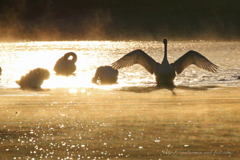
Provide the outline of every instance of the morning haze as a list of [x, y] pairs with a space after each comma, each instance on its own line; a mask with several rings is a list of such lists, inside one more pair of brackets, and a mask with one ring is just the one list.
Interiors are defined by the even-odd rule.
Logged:
[[163, 37], [168, 37], [174, 39], [202, 39], [211, 40], [215, 39], [230, 40], [234, 40], [239, 39], [240, 33], [239, 9], [238, 8], [240, 2], [236, 0], [229, 1], [227, 0], [213, 0], [209, 1], [205, 0], [198, 1], [186, 0], [181, 1], [173, 0], [168, 1], [164, 0], [130, 0], [123, 0], [119, 1], [107, 0], [91, 0], [87, 1], [63, 0], [9, 0], [1, 0], [0, 5], [0, 22], [1, 40], [91, 40], [124, 40], [128, 39], [143, 40], [159, 40]]
[[0, 0], [0, 160], [16, 159], [29, 160], [41, 159], [46, 160], [170, 160], [221, 160], [226, 159], [239, 160], [240, 150], [240, 41], [239, 1], [234, 0], [58, 0]]

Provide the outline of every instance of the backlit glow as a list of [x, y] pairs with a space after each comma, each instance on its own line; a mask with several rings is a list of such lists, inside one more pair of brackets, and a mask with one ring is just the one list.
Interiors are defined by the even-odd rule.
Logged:
[[[0, 66], [3, 70], [0, 79], [0, 88], [19, 88], [15, 81], [18, 80], [29, 71], [39, 67], [49, 70], [50, 74], [50, 78], [43, 83], [42, 88], [74, 88], [78, 89], [77, 93], [81, 93], [80, 88], [96, 88], [108, 90], [124, 87], [141, 86], [155, 86], [156, 84], [154, 75], [149, 74], [141, 65], [135, 65], [131, 67], [119, 69], [118, 84], [101, 86], [91, 83], [91, 80], [98, 66], [109, 65], [129, 52], [136, 49], [142, 49], [157, 61], [162, 62], [163, 53], [162, 42], [156, 41], [56, 41], [46, 42], [22, 42], [0, 43]], [[169, 44], [169, 62], [173, 62], [187, 51], [191, 49], [198, 50], [216, 63], [222, 61], [221, 57], [230, 57], [228, 61], [217, 65], [221, 66], [225, 65], [225, 69], [215, 74], [210, 73], [193, 66], [191, 66], [175, 78], [175, 85], [184, 85], [188, 86], [193, 85], [215, 85], [217, 84], [231, 86], [239, 85], [239, 81], [234, 76], [239, 76], [239, 70], [225, 70], [229, 68], [238, 68], [239, 63], [237, 62], [240, 54], [235, 54], [240, 48], [239, 42], [218, 42], [214, 43], [208, 42], [178, 42], [176, 41]], [[66, 76], [57, 76], [53, 69], [57, 60], [68, 52], [76, 52], [78, 59], [76, 63], [77, 69], [74, 76], [64, 77]], [[217, 79], [226, 79], [229, 81], [220, 81]], [[230, 45], [233, 49], [225, 50]], [[70, 91], [69, 92], [74, 93], [74, 91]], [[215, 55], [216, 52], [218, 56]]]
[[[14, 82], [19, 79], [31, 70], [39, 67], [44, 68], [49, 70], [50, 74], [50, 78], [43, 83], [42, 88], [69, 88], [69, 93], [74, 94], [78, 92], [82, 93], [82, 91], [76, 88], [97, 88], [101, 89], [110, 90], [122, 86], [126, 86], [129, 84], [126, 84], [127, 80], [119, 81], [119, 84], [111, 85], [104, 85], [102, 86], [91, 83], [91, 80], [95, 73], [97, 67], [104, 65], [110, 65], [113, 61], [118, 59], [123, 54], [127, 53], [129, 50], [128, 48], [129, 44], [134, 46], [136, 42], [124, 42], [102, 41], [68, 41], [56, 42], [30, 42], [8, 43], [0, 43], [0, 54], [3, 58], [0, 60], [1, 66], [3, 69], [2, 81], [0, 82], [6, 87], [14, 88], [20, 87]], [[66, 52], [74, 52], [78, 55], [78, 59], [76, 63], [77, 69], [74, 76], [57, 76], [53, 69], [56, 62], [59, 58], [63, 56]], [[137, 77], [135, 79], [131, 79], [129, 82], [132, 82], [142, 80]], [[120, 73], [119, 77], [125, 77], [126, 75]], [[136, 72], [136, 76], [141, 73]]]

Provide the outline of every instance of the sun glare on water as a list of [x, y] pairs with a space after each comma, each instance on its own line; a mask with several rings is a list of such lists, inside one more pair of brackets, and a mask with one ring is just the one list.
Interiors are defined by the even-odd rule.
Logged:
[[[0, 46], [1, 48], [0, 55], [4, 58], [0, 60], [3, 70], [2, 80], [0, 85], [5, 86], [12, 88], [16, 88], [20, 87], [14, 82], [20, 79], [24, 75], [28, 73], [29, 71], [39, 67], [47, 69], [50, 73], [50, 78], [43, 83], [42, 88], [69, 88], [69, 93], [74, 93], [81, 92], [76, 88], [96, 88], [109, 90], [120, 86], [124, 83], [122, 81], [121, 84], [100, 86], [92, 83], [91, 80], [93, 77], [97, 68], [98, 67], [104, 65], [110, 65], [116, 58], [113, 59], [114, 55], [114, 52], [120, 48], [126, 48], [126, 43], [121, 43], [109, 41], [63, 41], [61, 42], [30, 42], [8, 43], [1, 43]], [[53, 69], [55, 64], [57, 60], [63, 56], [66, 52], [75, 52], [77, 55], [77, 61], [76, 63], [77, 69], [74, 76], [57, 76]]]
[[[143, 67], [136, 65], [124, 68], [119, 70], [118, 80], [118, 84], [102, 86], [96, 85], [91, 82], [97, 68], [104, 65], [109, 65], [131, 51], [137, 49], [141, 49], [143, 50], [157, 61], [161, 62], [163, 54], [162, 53], [162, 42], [154, 41], [54, 41], [49, 42], [45, 41], [40, 42], [20, 42], [0, 43], [0, 66], [2, 69], [2, 74], [0, 78], [0, 88], [20, 88], [15, 82], [30, 71], [38, 67], [47, 69], [50, 73], [50, 78], [44, 81], [42, 88], [75, 88], [78, 90], [70, 90], [69, 93], [80, 93], [80, 88], [96, 88], [108, 90], [124, 87], [133, 86], [152, 86], [156, 85], [154, 76], [148, 73]], [[238, 68], [237, 60], [239, 59], [239, 54], [234, 53], [239, 50], [239, 42], [231, 42], [231, 44], [222, 43], [196, 42], [172, 42], [169, 48], [169, 61], [173, 62], [185, 52], [191, 49], [198, 50], [216, 63], [222, 62], [221, 61], [220, 57], [233, 57], [229, 63], [224, 63], [226, 68]], [[218, 84], [235, 85], [239, 85], [239, 80], [231, 81], [234, 77], [232, 76], [239, 76], [239, 72], [237, 69], [233, 70], [228, 70], [213, 74], [202, 70], [198, 68], [193, 68], [189, 67], [186, 71], [176, 77], [175, 82], [176, 85], [214, 85]], [[75, 76], [57, 76], [53, 69], [57, 60], [63, 56], [66, 52], [74, 52], [77, 54], [77, 58]], [[233, 45], [234, 50], [222, 50], [229, 45]], [[228, 79], [229, 81], [218, 81], [218, 79]], [[216, 53], [222, 56], [215, 56]]]
[[[105, 45], [109, 45], [109, 43], [105, 42], [104, 43], [99, 41], [83, 41], [82, 42], [74, 43], [65, 42], [70, 45], [74, 45], [84, 46], [87, 48], [94, 48], [94, 50], [84, 50], [86, 51], [80, 50], [74, 53], [77, 53], [78, 59], [76, 63], [77, 69], [75, 73], [75, 75], [66, 77], [67, 76], [57, 76], [52, 69], [54, 65], [48, 66], [48, 69], [52, 71], [50, 79], [45, 82], [43, 86], [47, 88], [79, 88], [81, 87], [92, 88], [97, 86], [93, 84], [92, 85], [91, 80], [95, 73], [95, 71], [99, 63], [99, 59], [94, 56], [92, 56], [98, 54], [96, 48], [100, 48]], [[51, 61], [55, 62], [57, 58], [58, 59], [63, 55], [59, 55], [59, 57], [54, 57]], [[77, 90], [71, 90], [68, 92], [73, 93], [77, 92], [75, 91]], [[71, 51], [76, 49], [76, 46], [72, 46], [73, 49], [70, 49]], [[43, 57], [42, 61], [44, 61], [46, 57]], [[55, 42], [55, 44], [59, 43], [60, 42]]]

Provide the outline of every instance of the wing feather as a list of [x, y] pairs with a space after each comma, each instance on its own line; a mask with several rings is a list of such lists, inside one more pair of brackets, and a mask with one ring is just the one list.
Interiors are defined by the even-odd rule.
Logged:
[[152, 74], [153, 74], [155, 67], [157, 63], [155, 60], [143, 51], [138, 49], [139, 50], [135, 50], [125, 55], [121, 58], [115, 62], [113, 64], [112, 62], [112, 67], [116, 69], [120, 69], [122, 68], [131, 66], [135, 64], [139, 64], [143, 66], [146, 70]]
[[217, 72], [218, 66], [214, 64], [204, 56], [196, 51], [191, 50], [178, 59], [173, 63], [172, 64], [176, 72], [179, 74], [186, 68], [190, 65], [193, 64], [194, 64], [198, 67], [214, 73], [215, 72]]

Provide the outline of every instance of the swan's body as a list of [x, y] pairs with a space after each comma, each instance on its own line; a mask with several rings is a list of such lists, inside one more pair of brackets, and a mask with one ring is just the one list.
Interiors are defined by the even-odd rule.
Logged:
[[139, 64], [143, 66], [146, 70], [152, 74], [155, 74], [156, 78], [157, 86], [174, 86], [174, 85], [173, 81], [176, 75], [176, 73], [179, 74], [186, 68], [190, 65], [194, 64], [198, 67], [206, 70], [212, 72], [216, 72], [218, 67], [201, 54], [195, 51], [191, 50], [178, 59], [173, 63], [169, 64], [167, 57], [167, 40], [165, 39], [163, 40], [164, 46], [164, 56], [163, 60], [161, 64], [157, 62], [143, 51], [138, 49], [131, 52], [127, 54], [112, 64], [113, 68], [118, 69], [134, 65], [135, 64]]
[[101, 66], [97, 68], [95, 75], [92, 80], [93, 83], [100, 84], [112, 84], [117, 83], [118, 74], [118, 70], [115, 69], [110, 66]]
[[[77, 60], [77, 56], [76, 54], [72, 52], [69, 52], [67, 53], [57, 61], [54, 67], [54, 69], [57, 75], [61, 75], [66, 76], [73, 75], [76, 69], [76, 67], [75, 63]], [[72, 59], [68, 59], [71, 57], [72, 57]]]
[[32, 70], [27, 74], [21, 77], [22, 78], [18, 81], [15, 82], [22, 88], [20, 89], [28, 89], [37, 90], [41, 90], [41, 86], [44, 80], [48, 79], [50, 75], [49, 71], [45, 69], [41, 68], [37, 68], [33, 70]]

